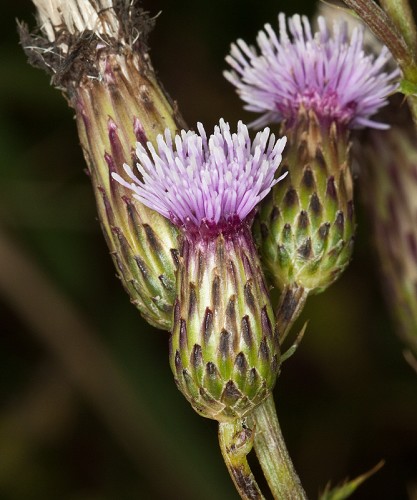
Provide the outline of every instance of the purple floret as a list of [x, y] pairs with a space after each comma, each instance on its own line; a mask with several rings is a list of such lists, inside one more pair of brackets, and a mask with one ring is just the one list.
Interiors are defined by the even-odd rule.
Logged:
[[136, 151], [138, 159], [137, 168], [143, 180], [139, 179], [128, 165], [124, 165], [125, 172], [133, 182], [128, 182], [117, 174], [112, 174], [114, 179], [134, 192], [134, 197], [147, 206], [168, 218], [179, 227], [198, 230], [202, 225], [213, 231], [244, 220], [282, 177], [275, 178], [275, 174], [282, 158], [282, 152], [286, 142], [285, 136], [275, 142], [275, 137], [268, 128], [258, 133], [252, 142], [250, 138], [247, 127], [239, 121], [237, 133], [231, 133], [229, 124], [221, 120], [208, 139], [202, 123], [197, 124], [198, 133], [191, 131], [183, 131], [173, 139], [169, 130], [157, 137], [157, 152], [149, 141], [146, 149], [138, 142]]
[[282, 13], [278, 15], [279, 23], [279, 37], [268, 23], [258, 35], [257, 42], [259, 49], [249, 46], [241, 39], [231, 46], [231, 51], [226, 60], [233, 70], [224, 72], [226, 78], [235, 86], [240, 97], [246, 103], [245, 109], [263, 114], [251, 125], [261, 127], [267, 124], [287, 120], [291, 123], [302, 109], [314, 111], [319, 118], [329, 119], [352, 128], [360, 128], [366, 126], [376, 128], [388, 128], [385, 124], [373, 121], [369, 118], [387, 103], [387, 96], [398, 88], [394, 80], [399, 76], [399, 69], [387, 73], [383, 68], [390, 59], [389, 50], [384, 46], [379, 55], [365, 54], [363, 47], [364, 28], [360, 27], [354, 29], [349, 37], [347, 24], [343, 22], [334, 22], [332, 34], [328, 30], [323, 16], [318, 19], [319, 29], [313, 36], [308, 18], [295, 15], [287, 20], [291, 39], [288, 34], [286, 17]]

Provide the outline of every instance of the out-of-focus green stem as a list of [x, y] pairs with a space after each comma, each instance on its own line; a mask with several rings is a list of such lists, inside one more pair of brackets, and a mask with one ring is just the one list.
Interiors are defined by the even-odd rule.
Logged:
[[417, 131], [417, 95], [415, 96], [409, 96], [407, 100], [408, 100], [409, 105], [412, 115], [414, 123], [416, 129]]
[[[378, 38], [387, 46], [403, 72], [403, 76], [408, 86], [417, 88], [417, 30], [413, 18], [411, 9], [407, 0], [380, 0], [385, 11], [372, 0], [344, 0], [345, 4], [356, 12], [369, 27]], [[417, 129], [417, 92], [407, 93], [407, 97], [412, 114], [414, 123]]]
[[414, 60], [417, 56], [417, 30], [415, 22], [414, 23], [413, 13], [408, 0], [380, 0], [380, 4], [401, 33], [405, 41], [408, 45], [409, 49], [411, 49]]
[[265, 498], [262, 494], [251, 471], [246, 457], [253, 447], [254, 434], [253, 430], [243, 425], [242, 420], [238, 419], [233, 422], [219, 422], [219, 441], [222, 454], [231, 477], [242, 499], [247, 500], [261, 500]]
[[401, 67], [408, 66], [413, 63], [412, 56], [409, 51], [407, 44], [404, 39], [398, 31], [393, 23], [384, 11], [372, 0], [344, 0], [344, 3], [354, 11], [369, 27], [373, 32], [389, 49]]
[[[403, 37], [408, 46], [408, 50], [411, 55], [413, 62], [402, 68], [404, 72], [404, 77], [417, 87], [417, 27], [413, 17], [413, 13], [408, 0], [380, 0], [381, 5]], [[408, 101], [416, 128], [417, 128], [417, 95], [408, 95]]]
[[250, 422], [255, 428], [255, 438], [254, 442], [256, 453], [263, 470], [265, 476], [275, 499], [280, 500], [302, 500], [307, 498], [298, 476], [295, 470], [286, 447], [285, 442], [279, 424], [272, 394], [266, 400], [253, 411], [249, 418]]

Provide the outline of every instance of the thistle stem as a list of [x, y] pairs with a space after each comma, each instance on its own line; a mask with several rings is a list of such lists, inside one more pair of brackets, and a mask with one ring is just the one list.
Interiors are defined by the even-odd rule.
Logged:
[[[280, 427], [272, 394], [270, 394], [266, 400], [254, 410], [250, 416], [251, 424], [256, 429], [254, 441], [254, 447], [263, 472], [275, 499], [284, 500], [289, 499], [294, 500], [307, 498], [289, 455]], [[280, 343], [282, 344], [294, 323], [301, 313], [308, 297], [309, 290], [295, 284], [284, 286], [277, 309], [276, 319], [278, 330], [280, 334]]]
[[241, 419], [237, 419], [233, 422], [219, 422], [219, 441], [222, 454], [230, 475], [242, 499], [247, 500], [261, 500], [265, 498], [262, 494], [251, 471], [246, 458], [253, 446], [254, 434], [253, 430], [243, 425]]
[[381, 7], [372, 0], [344, 0], [344, 3], [354, 11], [369, 27], [372, 31], [388, 48], [401, 67], [410, 65], [413, 61], [406, 42], [394, 24]]
[[[381, 0], [382, 9], [372, 0], [344, 0], [344, 3], [357, 13], [378, 38], [388, 47], [403, 72], [404, 81], [413, 87], [417, 86], [417, 29], [414, 22], [411, 9], [408, 0]], [[417, 96], [412, 92], [407, 94], [407, 98], [412, 114], [414, 123], [417, 128]]]
[[[417, 27], [414, 21], [413, 13], [410, 4], [408, 0], [380, 0], [381, 5], [403, 37], [408, 46], [409, 51], [412, 56], [413, 63], [409, 65], [411, 68], [403, 67], [404, 75], [405, 79], [410, 79], [411, 83], [417, 86]], [[417, 95], [409, 95], [407, 99], [413, 118], [414, 123], [417, 128]], [[411, 78], [409, 75], [411, 72]]]
[[380, 0], [380, 4], [401, 33], [412, 52], [415, 59], [417, 56], [417, 28], [414, 21], [412, 9], [408, 0]]
[[274, 498], [281, 500], [295, 500], [307, 498], [298, 476], [295, 470], [286, 447], [277, 416], [272, 393], [263, 403], [256, 408], [250, 416], [251, 424], [256, 427], [254, 445], [257, 456]]

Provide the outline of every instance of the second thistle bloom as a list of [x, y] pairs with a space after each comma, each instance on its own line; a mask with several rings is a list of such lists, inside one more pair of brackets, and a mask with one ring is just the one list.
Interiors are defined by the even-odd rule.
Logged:
[[387, 101], [387, 96], [396, 89], [397, 70], [387, 73], [383, 68], [390, 58], [387, 49], [383, 48], [378, 56], [366, 54], [363, 48], [363, 29], [358, 27], [349, 35], [346, 23], [334, 23], [332, 31], [327, 28], [324, 18], [318, 18], [318, 31], [313, 33], [307, 18], [296, 15], [287, 20], [284, 14], [279, 14], [279, 35], [268, 24], [258, 35], [258, 51], [241, 40], [232, 46], [231, 53], [226, 59], [233, 70], [225, 72], [226, 78], [234, 84], [247, 109], [262, 114], [252, 125], [259, 126], [269, 122], [281, 122], [281, 131], [288, 136], [289, 144], [286, 150], [285, 165], [290, 173], [285, 180], [273, 189], [272, 195], [262, 206], [255, 232], [267, 273], [278, 288], [301, 287], [309, 293], [316, 293], [325, 289], [338, 278], [349, 262], [352, 251], [355, 228], [353, 204], [353, 186], [350, 168], [350, 130], [361, 127], [388, 128], [385, 124], [370, 119]]
[[131, 189], [140, 201], [168, 218], [181, 229], [182, 239], [171, 345], [170, 362], [178, 386], [197, 412], [207, 417], [225, 421], [246, 415], [268, 395], [274, 384], [279, 370], [279, 343], [269, 296], [251, 234], [251, 226], [255, 207], [280, 179], [275, 178], [286, 139], [275, 140], [268, 128], [257, 134], [253, 142], [249, 138], [247, 127], [239, 122], [237, 133], [231, 133], [229, 125], [222, 120], [208, 139], [202, 124], [198, 124], [198, 133], [183, 131], [173, 139], [169, 131], [158, 137], [156, 151], [149, 142], [147, 150], [139, 144], [137, 149], [138, 167], [141, 179], [126, 165], [125, 169], [132, 182], [115, 175], [117, 180]]
[[328, 120], [350, 128], [360, 128], [367, 126], [387, 129], [386, 125], [370, 119], [379, 109], [387, 104], [387, 96], [397, 88], [392, 79], [398, 75], [398, 71], [387, 73], [382, 69], [391, 58], [387, 48], [383, 46], [378, 57], [366, 53], [363, 48], [364, 28], [358, 26], [349, 34], [347, 22], [337, 22], [333, 23], [333, 32], [329, 30], [323, 17], [318, 18], [318, 31], [313, 34], [308, 18], [295, 15], [288, 19], [282, 13], [278, 16], [279, 24], [279, 36], [268, 23], [259, 33], [257, 38], [259, 52], [241, 40], [232, 45], [231, 52], [225, 59], [234, 70], [225, 72], [226, 78], [236, 86], [238, 94], [245, 103], [245, 109], [262, 114], [255, 124], [261, 126], [274, 122], [295, 122], [300, 112], [312, 110], [322, 121]]

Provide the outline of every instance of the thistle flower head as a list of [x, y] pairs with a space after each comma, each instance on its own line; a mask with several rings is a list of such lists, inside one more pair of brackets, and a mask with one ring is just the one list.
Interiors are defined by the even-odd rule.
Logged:
[[257, 134], [253, 142], [249, 136], [247, 127], [239, 121], [237, 133], [231, 133], [229, 124], [221, 120], [208, 139], [202, 123], [197, 124], [198, 133], [184, 130], [173, 139], [169, 130], [157, 138], [157, 152], [151, 143], [147, 143], [147, 150], [138, 142], [136, 152], [138, 160], [137, 167], [143, 180], [139, 179], [128, 165], [124, 165], [125, 172], [133, 182], [128, 182], [118, 175], [112, 174], [116, 180], [133, 191], [136, 198], [144, 204], [170, 219], [173, 223], [189, 232], [194, 232], [216, 234], [234, 229], [248, 217], [255, 207], [281, 178], [273, 178], [281, 160], [281, 154], [286, 142], [285, 136], [277, 141], [268, 128]]
[[[287, 20], [282, 12], [279, 16], [279, 37], [268, 23], [259, 33], [257, 39], [259, 50], [249, 46], [241, 39], [232, 45], [231, 52], [225, 59], [234, 70], [225, 72], [225, 77], [236, 86], [238, 94], [246, 104], [245, 109], [263, 114], [251, 125], [261, 127], [268, 123], [286, 120], [293, 121], [301, 110], [313, 110], [319, 118], [333, 121], [351, 128], [360, 128], [364, 126], [379, 128], [388, 128], [385, 124], [373, 121], [369, 118], [387, 103], [387, 96], [397, 88], [394, 80], [399, 74], [398, 69], [389, 73], [382, 70], [390, 58], [389, 50], [384, 46], [377, 57], [372, 54], [365, 54], [363, 47], [364, 28], [360, 27], [355, 28], [350, 37], [346, 22], [334, 22], [332, 32], [328, 31], [324, 17], [318, 17], [318, 31], [313, 34], [307, 17], [295, 15]], [[291, 36], [287, 33], [287, 23]]]

